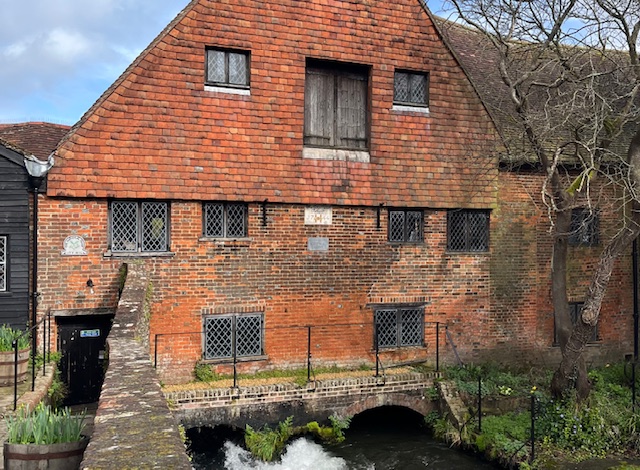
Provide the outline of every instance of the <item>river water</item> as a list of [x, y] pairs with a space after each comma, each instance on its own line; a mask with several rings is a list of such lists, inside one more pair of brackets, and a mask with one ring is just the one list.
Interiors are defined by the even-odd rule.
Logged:
[[487, 470], [495, 467], [475, 457], [451, 448], [433, 439], [428, 429], [424, 426], [422, 417], [405, 409], [393, 407], [384, 407], [356, 416], [346, 432], [346, 439], [342, 444], [330, 446], [321, 445], [307, 438], [299, 438], [288, 444], [279, 461], [271, 463], [258, 462], [245, 450], [232, 440], [226, 440], [221, 446], [209, 440], [210, 446], [203, 441], [194, 446], [198, 450], [192, 454], [194, 468], [198, 470], [414, 470], [422, 469], [437, 470]]

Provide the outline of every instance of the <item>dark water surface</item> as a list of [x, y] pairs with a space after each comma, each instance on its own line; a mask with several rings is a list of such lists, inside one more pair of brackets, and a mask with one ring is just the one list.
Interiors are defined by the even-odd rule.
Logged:
[[384, 407], [356, 416], [346, 434], [346, 439], [342, 444], [331, 446], [321, 445], [306, 438], [297, 439], [289, 444], [278, 462], [266, 463], [257, 461], [236, 443], [233, 436], [218, 436], [217, 443], [209, 436], [202, 435], [203, 441], [194, 444], [193, 465], [196, 470], [246, 470], [250, 469], [263, 470], [416, 470], [420, 469], [439, 470], [487, 470], [496, 468], [488, 463], [438, 442], [432, 438], [421, 416], [406, 409], [394, 407]]

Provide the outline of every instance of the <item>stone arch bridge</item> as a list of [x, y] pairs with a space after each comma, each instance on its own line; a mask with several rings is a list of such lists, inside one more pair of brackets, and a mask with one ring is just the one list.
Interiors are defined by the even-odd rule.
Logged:
[[299, 425], [310, 421], [327, 422], [330, 415], [353, 416], [367, 410], [383, 406], [403, 406], [424, 415], [438, 408], [439, 402], [433, 401], [434, 393], [428, 389], [434, 386], [435, 373], [428, 374], [411, 372], [384, 377], [354, 377], [315, 381], [303, 386], [292, 384], [267, 385], [233, 388], [164, 392], [177, 420], [186, 428], [222, 425], [244, 428], [247, 424], [255, 428], [282, 421], [290, 416], [294, 416], [294, 424]]

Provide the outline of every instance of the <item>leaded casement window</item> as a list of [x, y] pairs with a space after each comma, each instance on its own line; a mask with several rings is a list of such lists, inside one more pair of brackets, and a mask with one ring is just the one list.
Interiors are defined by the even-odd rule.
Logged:
[[208, 85], [227, 87], [248, 88], [250, 81], [250, 76], [249, 53], [241, 51], [230, 51], [210, 48], [206, 50], [206, 76], [205, 80]]
[[203, 332], [203, 358], [206, 360], [232, 358], [235, 350], [236, 357], [244, 357], [259, 356], [264, 354], [263, 326], [263, 314], [258, 313], [250, 314], [224, 315], [212, 315], [204, 317]]
[[402, 71], [396, 71], [394, 75], [394, 104], [427, 107], [429, 97], [428, 88], [429, 82], [427, 73], [422, 73]]
[[379, 348], [389, 348], [415, 346], [423, 346], [424, 342], [424, 307], [401, 307], [395, 308], [391, 307], [380, 308], [375, 310], [375, 320], [377, 344]]
[[362, 150], [368, 148], [368, 70], [360, 68], [336, 68], [313, 63], [307, 66], [305, 88], [305, 106], [304, 145], [328, 148], [337, 148]]
[[[572, 323], [572, 325], [575, 325], [580, 317], [584, 304], [583, 302], [569, 302], [569, 311]], [[594, 329], [593, 334], [589, 341], [592, 342], [598, 342], [598, 330], [597, 325]], [[557, 329], [554, 320], [554, 345], [559, 345]]]
[[596, 246], [599, 242], [599, 218], [596, 212], [588, 209], [589, 208], [578, 208], [572, 210], [571, 217], [570, 233], [568, 241], [570, 246]]
[[394, 242], [418, 243], [423, 241], [424, 225], [422, 210], [408, 209], [389, 209], [388, 240]]
[[0, 236], [0, 292], [6, 292], [8, 289], [8, 236]]
[[449, 251], [462, 252], [485, 252], [489, 250], [489, 222], [490, 218], [489, 211], [481, 210], [450, 210], [447, 214], [447, 248]]
[[204, 203], [203, 210], [203, 236], [207, 237], [224, 238], [240, 238], [247, 237], [248, 233], [248, 208], [246, 204], [242, 203], [221, 203]]
[[141, 202], [129, 201], [111, 201], [110, 206], [110, 250], [115, 253], [156, 252], [169, 252], [169, 207], [167, 202], [155, 202], [145, 201]]

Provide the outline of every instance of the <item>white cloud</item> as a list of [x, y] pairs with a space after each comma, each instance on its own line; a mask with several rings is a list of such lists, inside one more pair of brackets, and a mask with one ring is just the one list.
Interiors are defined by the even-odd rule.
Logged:
[[72, 123], [85, 111], [184, 6], [190, 0], [0, 0], [0, 9], [3, 21], [0, 30], [0, 109], [0, 122], [53, 117], [57, 121]]

